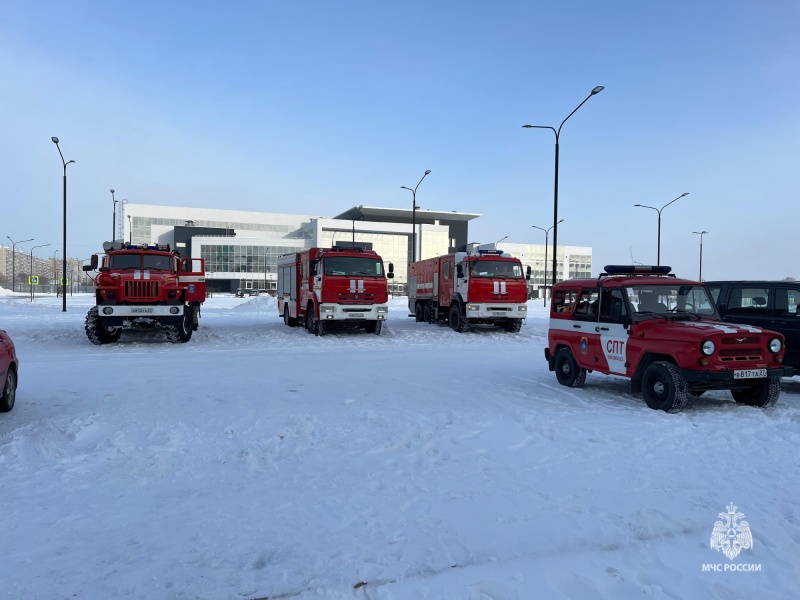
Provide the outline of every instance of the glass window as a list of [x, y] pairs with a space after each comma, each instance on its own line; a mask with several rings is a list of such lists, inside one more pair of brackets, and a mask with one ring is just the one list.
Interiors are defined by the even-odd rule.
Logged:
[[346, 257], [326, 256], [323, 260], [324, 275], [338, 275], [351, 276], [355, 275], [374, 276], [383, 276], [383, 270], [381, 261], [376, 259], [355, 257]]
[[112, 269], [124, 269], [133, 268], [138, 269], [141, 265], [141, 254], [117, 254], [110, 257], [110, 265]]
[[672, 318], [690, 318], [700, 316], [718, 318], [716, 308], [705, 285], [656, 284], [652, 285], [632, 286], [625, 289], [629, 304], [634, 312], [634, 316], [638, 320], [660, 316], [668, 316]]
[[474, 261], [471, 265], [470, 272], [471, 277], [495, 277], [522, 278], [522, 269], [519, 263], [505, 261], [489, 260], [482, 259]]

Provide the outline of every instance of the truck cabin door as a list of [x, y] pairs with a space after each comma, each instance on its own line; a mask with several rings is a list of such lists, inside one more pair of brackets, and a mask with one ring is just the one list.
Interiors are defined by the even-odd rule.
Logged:
[[439, 279], [441, 283], [438, 287], [437, 299], [440, 307], [448, 307], [447, 310], [449, 310], [450, 301], [454, 293], [454, 286], [456, 275], [456, 270], [453, 257], [449, 256], [441, 261], [441, 277], [434, 276], [434, 280]]
[[469, 296], [468, 292], [469, 286], [469, 278], [470, 264], [465, 260], [455, 266], [454, 283], [454, 288], [453, 292], [460, 295], [464, 302], [469, 302]]

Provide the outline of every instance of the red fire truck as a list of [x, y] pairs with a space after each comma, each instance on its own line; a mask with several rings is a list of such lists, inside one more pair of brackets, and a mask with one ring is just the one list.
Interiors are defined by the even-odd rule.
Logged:
[[187, 342], [198, 327], [200, 308], [206, 297], [204, 260], [197, 258], [182, 258], [167, 245], [134, 245], [121, 242], [107, 242], [103, 245], [105, 252], [98, 270], [98, 255], [92, 255], [91, 264], [83, 267], [84, 271], [99, 271], [94, 280], [96, 299], [96, 305], [89, 310], [85, 322], [85, 332], [93, 344], [104, 344], [118, 341], [123, 329], [163, 328], [170, 343]]
[[336, 326], [350, 326], [363, 327], [366, 332], [379, 335], [388, 314], [388, 291], [387, 280], [394, 277], [392, 262], [388, 266], [388, 272], [384, 271], [383, 261], [376, 252], [358, 247], [338, 247], [334, 248], [312, 248], [278, 257], [278, 310], [287, 326], [303, 325], [309, 332], [320, 336], [325, 334], [328, 328]]
[[569, 387], [582, 387], [591, 371], [630, 378], [632, 393], [640, 393], [649, 407], [670, 412], [681, 411], [690, 396], [698, 397], [708, 390], [729, 390], [734, 400], [740, 404], [765, 407], [776, 403], [781, 390], [780, 378], [793, 376], [793, 369], [783, 364], [785, 349], [783, 335], [759, 327], [722, 322], [707, 287], [699, 282], [674, 277], [668, 266], [646, 266], [608, 265], [597, 279], [575, 279], [557, 283], [553, 289], [547, 347], [543, 353], [559, 383]]
[[524, 276], [521, 261], [498, 250], [478, 250], [470, 253], [460, 252], [410, 263], [408, 273], [409, 309], [418, 322], [446, 322], [454, 331], [465, 332], [473, 324], [485, 324], [499, 326], [510, 332], [518, 332], [527, 314], [527, 281], [530, 277], [530, 268]]

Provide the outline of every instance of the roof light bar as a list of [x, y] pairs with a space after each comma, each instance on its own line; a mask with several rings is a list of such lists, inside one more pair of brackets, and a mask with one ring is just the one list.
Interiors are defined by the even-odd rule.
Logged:
[[670, 273], [672, 269], [668, 266], [626, 265], [606, 265], [604, 268], [605, 273], [611, 275], [622, 275], [626, 274], [635, 275], [642, 274], [665, 275]]

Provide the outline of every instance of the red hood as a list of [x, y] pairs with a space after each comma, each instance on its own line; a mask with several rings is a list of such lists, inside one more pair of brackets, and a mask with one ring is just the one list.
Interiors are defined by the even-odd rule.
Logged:
[[385, 304], [388, 300], [387, 280], [383, 277], [357, 276], [342, 276], [326, 275], [323, 279], [323, 287], [320, 300], [324, 303], [371, 304]]
[[[493, 302], [524, 303], [527, 301], [527, 283], [524, 279], [510, 278], [482, 278], [475, 277], [470, 280], [469, 287], [469, 302]], [[503, 288], [503, 284], [505, 284], [505, 293], [500, 293]]]

